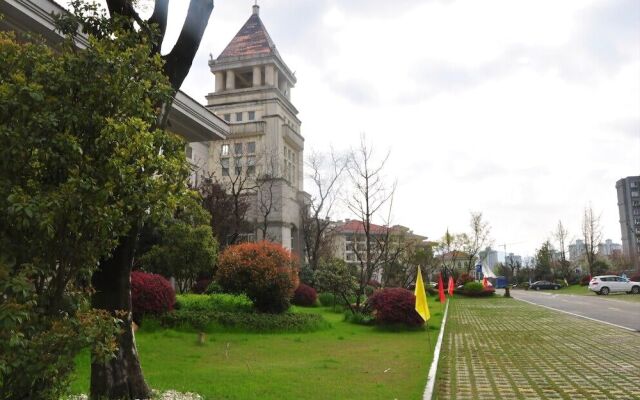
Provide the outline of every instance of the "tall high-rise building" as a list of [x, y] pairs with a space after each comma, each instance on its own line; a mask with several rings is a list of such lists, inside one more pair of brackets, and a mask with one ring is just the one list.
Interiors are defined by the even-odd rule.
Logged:
[[631, 176], [619, 180], [616, 184], [620, 221], [621, 228], [623, 253], [631, 262], [635, 269], [640, 270], [640, 176]]
[[301, 212], [306, 197], [303, 191], [303, 161], [304, 139], [301, 134], [301, 121], [297, 118], [298, 111], [291, 102], [291, 91], [296, 83], [296, 77], [285, 63], [260, 18], [258, 5], [254, 5], [252, 14], [240, 30], [217, 58], [209, 61], [210, 70], [215, 76], [215, 91], [207, 96], [207, 108], [230, 124], [230, 133], [225, 141], [217, 142], [210, 148], [209, 164], [217, 180], [233, 187], [232, 190], [244, 190], [250, 206], [247, 218], [256, 227], [253, 232], [248, 232], [249, 239], [266, 239], [280, 243], [298, 255], [302, 255]]

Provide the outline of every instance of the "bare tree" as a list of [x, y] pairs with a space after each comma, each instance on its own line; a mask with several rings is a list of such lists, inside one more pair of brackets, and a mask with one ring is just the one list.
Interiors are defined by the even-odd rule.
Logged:
[[390, 206], [395, 187], [389, 188], [384, 180], [382, 172], [390, 154], [389, 152], [378, 162], [374, 156], [374, 148], [366, 143], [364, 134], [361, 138], [359, 147], [351, 152], [347, 172], [351, 182], [353, 190], [346, 202], [348, 208], [362, 224], [362, 236], [364, 243], [364, 249], [360, 249], [357, 243], [353, 249], [360, 267], [358, 273], [358, 288], [356, 292], [356, 305], [359, 310], [367, 284], [381, 264], [385, 257], [384, 250], [378, 247], [379, 242], [375, 236], [382, 234], [388, 235], [388, 226], [382, 231], [375, 228], [374, 219], [384, 207]]
[[279, 173], [277, 153], [273, 151], [268, 151], [263, 158], [263, 163], [256, 181], [257, 201], [257, 212], [259, 213], [258, 230], [261, 231], [263, 240], [272, 240], [268, 235], [269, 219], [272, 214], [281, 210], [283, 205], [280, 202], [281, 196], [276, 196], [275, 192], [277, 183], [283, 179]]
[[566, 247], [567, 239], [569, 234], [567, 230], [563, 225], [560, 219], [553, 235], [558, 244], [560, 256], [559, 265], [559, 269], [561, 273], [563, 278], [566, 279], [569, 277], [571, 266], [570, 262], [566, 258]]
[[491, 244], [490, 233], [490, 226], [488, 222], [484, 221], [482, 212], [471, 212], [470, 226], [471, 230], [470, 234], [463, 237], [464, 241], [462, 248], [466, 258], [466, 272], [469, 273], [475, 266], [476, 261], [482, 249]]
[[214, 179], [210, 178], [208, 179], [203, 179], [197, 188], [203, 199], [202, 205], [211, 215], [211, 220], [210, 222], [214, 236], [216, 237], [222, 248], [234, 243], [239, 236], [240, 232], [244, 232], [248, 230], [248, 223], [246, 220], [246, 215], [250, 205], [247, 198], [238, 196], [231, 195], [223, 185]]
[[258, 185], [255, 178], [246, 169], [241, 166], [228, 167], [228, 163], [230, 159], [221, 159], [221, 163], [225, 163], [224, 167], [229, 171], [220, 177], [213, 177], [214, 181], [224, 188], [231, 198], [233, 222], [232, 228], [225, 240], [224, 245], [228, 246], [237, 243], [241, 234], [245, 233], [247, 213], [249, 208], [245, 205], [250, 204], [250, 199], [255, 196]]
[[602, 229], [600, 223], [600, 216], [594, 214], [593, 208], [591, 206], [584, 208], [584, 212], [582, 224], [582, 230], [585, 247], [585, 254], [589, 269], [589, 273], [593, 274], [594, 265], [597, 261], [596, 256], [598, 245], [601, 241], [602, 237]]
[[315, 152], [311, 152], [307, 159], [308, 176], [313, 186], [312, 190], [313, 194], [310, 200], [302, 210], [303, 238], [305, 243], [307, 260], [311, 271], [315, 274], [321, 258], [330, 245], [331, 237], [329, 230], [331, 225], [331, 214], [338, 197], [341, 179], [347, 166], [346, 159], [337, 155], [332, 149], [328, 156]]
[[455, 276], [456, 267], [464, 261], [466, 266], [467, 257], [466, 254], [462, 251], [464, 244], [468, 241], [465, 234], [458, 235], [450, 233], [448, 229], [447, 229], [446, 233], [438, 243], [436, 247], [437, 260], [440, 268], [444, 276]]

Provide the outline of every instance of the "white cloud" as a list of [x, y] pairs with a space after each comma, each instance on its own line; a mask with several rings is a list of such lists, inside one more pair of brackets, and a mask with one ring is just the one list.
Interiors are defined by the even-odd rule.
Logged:
[[[297, 72], [298, 82], [292, 97], [299, 110], [307, 148], [345, 147], [356, 144], [362, 131], [381, 150], [393, 148], [387, 175], [399, 181], [394, 220], [436, 239], [449, 227], [456, 232], [467, 228], [469, 211], [485, 211], [497, 243], [519, 243], [508, 248], [529, 255], [550, 233], [560, 218], [575, 236], [579, 234], [582, 207], [590, 203], [602, 214], [606, 237], [621, 241], [614, 184], [619, 178], [640, 173], [640, 21], [630, 17], [640, 6], [633, 0], [542, 0], [530, 1], [494, 0], [419, 1], [405, 0], [396, 2], [319, 0], [311, 1], [262, 0], [261, 16], [289, 67]], [[218, 2], [194, 65], [183, 89], [201, 102], [214, 85], [206, 62], [211, 51], [215, 58], [250, 15], [250, 2]]]

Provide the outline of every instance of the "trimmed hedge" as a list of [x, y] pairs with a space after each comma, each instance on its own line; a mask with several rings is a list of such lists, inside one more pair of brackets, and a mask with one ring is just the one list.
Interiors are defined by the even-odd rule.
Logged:
[[307, 313], [287, 313], [279, 314], [257, 313], [238, 313], [228, 312], [185, 310], [176, 310], [159, 317], [160, 326], [167, 328], [190, 328], [209, 331], [214, 330], [218, 327], [222, 327], [226, 331], [230, 330], [239, 332], [262, 333], [291, 332], [310, 332], [330, 327], [329, 323], [319, 314]]
[[132, 311], [135, 322], [139, 323], [143, 315], [159, 315], [172, 310], [176, 300], [175, 292], [168, 280], [160, 275], [137, 271], [131, 272], [131, 289]]
[[315, 306], [317, 303], [317, 293], [315, 289], [305, 284], [301, 283], [295, 291], [293, 296], [292, 303], [299, 306], [308, 307]]
[[247, 313], [253, 311], [253, 305], [250, 299], [246, 295], [220, 294], [205, 295], [189, 294], [184, 295], [178, 295], [175, 308], [186, 311], [208, 311], [231, 312], [240, 312]]
[[491, 296], [495, 293], [495, 289], [492, 285], [486, 288], [482, 287], [482, 283], [473, 281], [475, 282], [469, 282], [464, 285], [462, 289], [455, 289], [454, 292], [456, 294], [460, 294], [469, 297], [486, 297]]
[[415, 310], [415, 295], [410, 291], [403, 288], [390, 288], [376, 291], [367, 301], [367, 305], [371, 307], [374, 311], [374, 315], [377, 323], [385, 325], [398, 324], [414, 327], [423, 325], [424, 321]]
[[475, 280], [474, 277], [467, 273], [462, 273], [458, 278], [456, 281], [456, 286], [462, 286], [469, 282], [473, 282]]

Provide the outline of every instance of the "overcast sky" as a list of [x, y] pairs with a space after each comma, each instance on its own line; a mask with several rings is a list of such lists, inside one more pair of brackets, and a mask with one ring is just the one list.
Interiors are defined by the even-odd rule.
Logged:
[[[291, 99], [299, 110], [306, 150], [346, 149], [357, 144], [361, 132], [381, 151], [392, 149], [386, 173], [390, 181], [397, 179], [398, 185], [393, 222], [411, 227], [415, 232], [437, 239], [449, 228], [453, 233], [467, 230], [470, 211], [482, 211], [491, 225], [495, 245], [507, 243], [507, 250], [529, 256], [548, 237], [560, 218], [574, 238], [579, 236], [583, 208], [590, 204], [601, 215], [605, 238], [621, 241], [615, 182], [622, 177], [640, 174], [640, 2], [636, 0], [422, 0], [260, 0], [260, 15], [286, 63], [299, 79]], [[202, 45], [182, 90], [204, 104], [204, 96], [215, 87], [207, 62], [210, 53], [216, 58], [251, 14], [251, 0], [217, 0]], [[172, 1], [171, 23], [176, 35], [186, 13], [186, 1]]]

